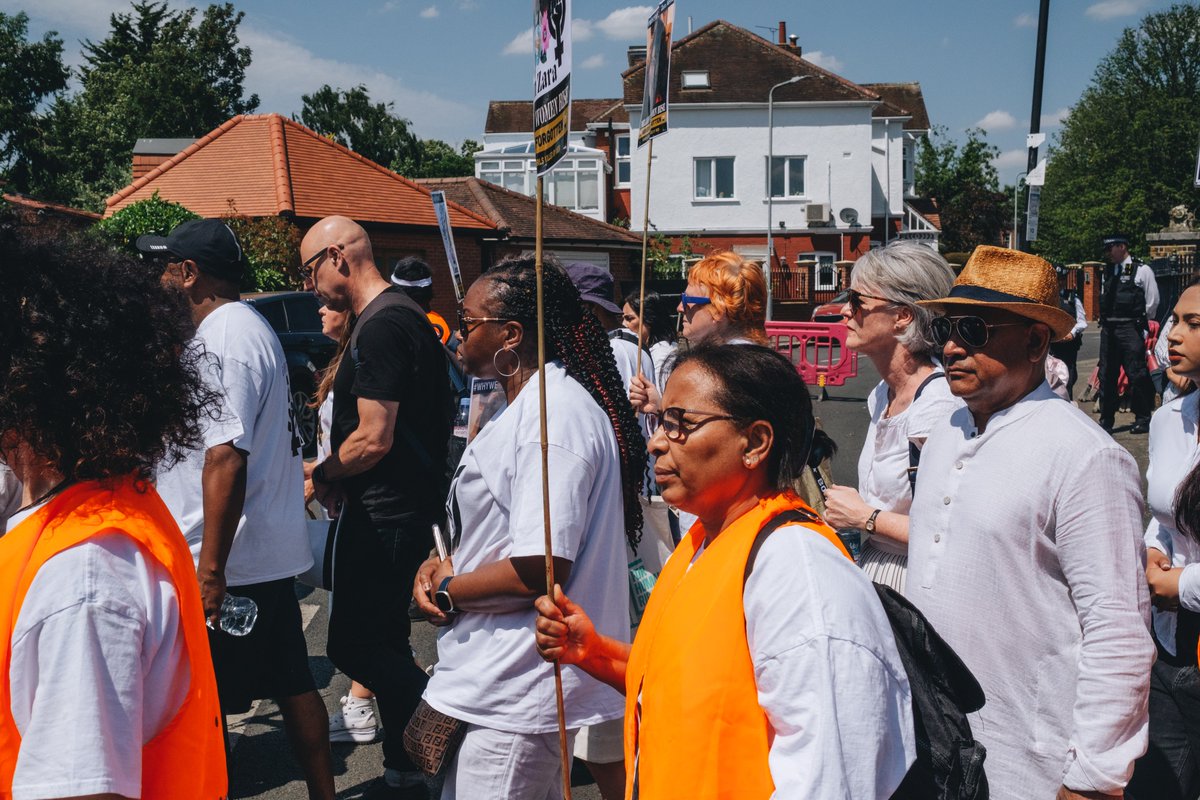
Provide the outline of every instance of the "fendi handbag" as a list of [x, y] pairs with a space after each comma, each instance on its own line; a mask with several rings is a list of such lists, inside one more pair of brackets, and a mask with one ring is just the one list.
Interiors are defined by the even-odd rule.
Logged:
[[444, 772], [457, 751], [466, 732], [466, 723], [436, 710], [422, 698], [405, 729], [403, 739], [405, 750], [414, 764], [429, 776], [437, 776]]

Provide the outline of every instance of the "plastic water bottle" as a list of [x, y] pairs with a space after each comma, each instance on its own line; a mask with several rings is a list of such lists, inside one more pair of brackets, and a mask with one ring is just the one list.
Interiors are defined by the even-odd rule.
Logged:
[[[257, 620], [258, 608], [256, 602], [250, 598], [232, 595], [227, 593], [224, 598], [220, 609], [219, 626], [222, 631], [232, 636], [242, 637], [250, 633]], [[207, 625], [212, 628], [211, 621]]]

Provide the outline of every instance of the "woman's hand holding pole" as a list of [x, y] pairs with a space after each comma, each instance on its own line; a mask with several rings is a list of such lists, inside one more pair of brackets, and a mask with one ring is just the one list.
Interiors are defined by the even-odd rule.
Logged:
[[534, 602], [538, 615], [535, 623], [537, 652], [544, 659], [566, 665], [576, 665], [593, 677], [625, 694], [625, 672], [629, 657], [630, 645], [598, 633], [587, 614], [563, 593], [560, 585], [554, 584], [554, 600], [544, 594]]

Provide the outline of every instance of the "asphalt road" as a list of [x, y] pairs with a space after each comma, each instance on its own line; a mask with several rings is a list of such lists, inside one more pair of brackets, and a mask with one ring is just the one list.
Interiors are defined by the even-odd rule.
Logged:
[[[233, 741], [231, 797], [267, 800], [304, 800], [306, 791], [288, 746], [277, 706], [264, 700], [245, 716], [230, 721]], [[833, 461], [834, 481], [850, 485], [856, 484], [857, 458], [862, 446], [867, 423], [866, 398], [879, 379], [870, 361], [860, 358], [858, 376], [841, 387], [830, 387], [828, 398], [815, 403], [816, 415], [840, 448]], [[335, 669], [324, 654], [328, 619], [328, 597], [325, 592], [298, 587], [305, 621], [311, 668], [329, 711], [337, 710], [340, 697], [346, 694], [350, 680]], [[381, 774], [382, 755], [379, 743], [368, 745], [335, 744], [332, 752], [338, 798], [358, 798], [370, 783]], [[1147, 436], [1132, 436], [1125, 430], [1132, 421], [1131, 414], [1118, 415], [1116, 439], [1133, 453], [1144, 475], [1147, 456]], [[412, 646], [421, 665], [432, 663], [436, 656], [434, 628], [424, 623], [414, 623]], [[1098, 348], [1098, 336], [1094, 325], [1086, 334], [1079, 362], [1080, 382], [1077, 386], [1077, 396], [1095, 365]], [[600, 794], [584, 772], [576, 770], [573, 795], [576, 800], [600, 800]], [[1090, 403], [1084, 410], [1092, 412]]]

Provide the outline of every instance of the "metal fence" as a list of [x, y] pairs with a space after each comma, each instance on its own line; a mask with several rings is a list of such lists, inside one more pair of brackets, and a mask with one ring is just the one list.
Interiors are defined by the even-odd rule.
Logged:
[[835, 264], [804, 262], [794, 264], [782, 262], [771, 270], [772, 295], [776, 302], [810, 303], [816, 305], [830, 302], [847, 286], [847, 277], [844, 270]]
[[1157, 315], [1158, 321], [1163, 322], [1169, 319], [1180, 294], [1196, 278], [1196, 253], [1185, 253], [1151, 261], [1150, 265], [1154, 271], [1160, 297]]

